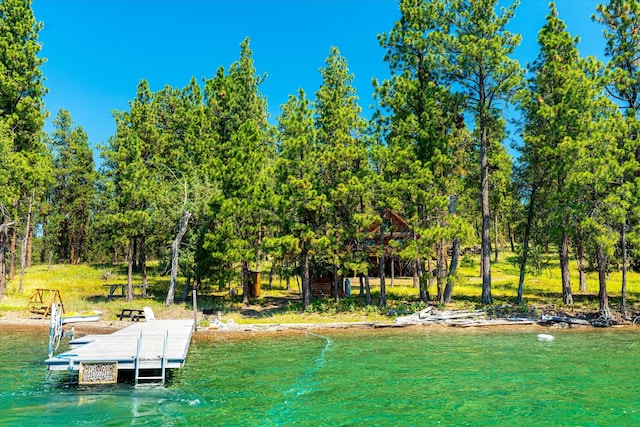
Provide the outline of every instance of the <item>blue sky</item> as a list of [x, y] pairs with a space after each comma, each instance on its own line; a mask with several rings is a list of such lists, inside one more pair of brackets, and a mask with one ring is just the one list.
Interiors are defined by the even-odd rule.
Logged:
[[[280, 106], [301, 87], [311, 98], [322, 82], [318, 69], [323, 67], [331, 46], [337, 46], [348, 62], [364, 113], [368, 118], [372, 99], [372, 77], [388, 77], [388, 67], [382, 60], [384, 53], [375, 36], [390, 30], [399, 16], [397, 0], [33, 0], [35, 18], [45, 24], [38, 37], [43, 46], [41, 55], [48, 60], [42, 68], [49, 92], [44, 101], [50, 116], [46, 130], [51, 130], [50, 121], [61, 107], [69, 110], [75, 122], [86, 130], [91, 144], [105, 143], [115, 130], [112, 110], [128, 110], [128, 102], [135, 97], [137, 83], [145, 77], [154, 91], [168, 85], [183, 88], [193, 75], [200, 81], [213, 75], [220, 66], [227, 67], [238, 58], [240, 43], [247, 35], [250, 39], [257, 71], [268, 75], [260, 90], [267, 99], [272, 118], [278, 115]], [[561, 19], [565, 20], [571, 33], [581, 37], [580, 49], [583, 56], [594, 55], [603, 59], [604, 44], [601, 27], [590, 21], [596, 5], [604, 1], [582, 0], [556, 0]], [[537, 35], [548, 12], [548, 2], [544, 0], [522, 0], [509, 29], [522, 35], [523, 40], [515, 55], [524, 65], [535, 60], [538, 52]]]

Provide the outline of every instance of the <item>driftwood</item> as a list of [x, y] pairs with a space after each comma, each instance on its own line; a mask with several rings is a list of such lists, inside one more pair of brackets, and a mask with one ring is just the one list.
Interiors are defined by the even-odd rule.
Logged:
[[486, 312], [482, 310], [468, 311], [438, 311], [431, 307], [427, 307], [426, 309], [411, 315], [396, 318], [393, 325], [396, 327], [401, 327], [413, 325], [436, 324], [441, 324], [459, 327], [491, 326], [512, 325], [528, 325], [533, 324], [537, 321], [531, 319], [522, 318], [486, 319]]
[[408, 316], [399, 317], [395, 319], [394, 324], [399, 326], [402, 325], [409, 325], [422, 324], [434, 322], [448, 322], [456, 320], [474, 318], [484, 318], [486, 314], [483, 310], [469, 311], [437, 311], [431, 306], [419, 312]]
[[571, 317], [561, 316], [557, 316], [545, 315], [543, 314], [540, 319], [540, 323], [563, 323], [581, 325], [587, 325], [591, 326], [593, 324], [587, 320]]

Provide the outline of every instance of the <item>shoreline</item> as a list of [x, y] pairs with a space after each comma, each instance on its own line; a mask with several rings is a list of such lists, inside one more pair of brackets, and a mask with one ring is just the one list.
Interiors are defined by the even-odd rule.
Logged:
[[[284, 323], [262, 324], [235, 324], [231, 327], [198, 327], [193, 334], [195, 340], [201, 339], [206, 340], [220, 338], [244, 337], [249, 338], [261, 335], [274, 334], [305, 333], [309, 332], [318, 333], [337, 331], [349, 333], [363, 332], [374, 333], [382, 333], [386, 331], [398, 331], [402, 330], [413, 331], [459, 333], [513, 332], [517, 331], [526, 332], [573, 331], [600, 330], [609, 331], [613, 329], [618, 330], [631, 330], [636, 329], [636, 325], [618, 325], [604, 328], [587, 325], [543, 325], [537, 322], [522, 324], [483, 324], [464, 326], [436, 322], [417, 324], [401, 324], [374, 322], [337, 322], [335, 323]], [[76, 334], [82, 336], [88, 334], [112, 333], [133, 324], [130, 320], [101, 320], [93, 322], [78, 322], [72, 324]], [[0, 330], [7, 328], [13, 329], [48, 330], [50, 326], [50, 318], [41, 319], [0, 316]]]

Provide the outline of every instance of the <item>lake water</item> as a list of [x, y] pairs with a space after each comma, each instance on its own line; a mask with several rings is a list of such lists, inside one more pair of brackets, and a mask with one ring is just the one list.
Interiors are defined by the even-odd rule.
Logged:
[[562, 426], [640, 426], [640, 332], [632, 330], [549, 331], [556, 337], [552, 343], [540, 343], [533, 329], [501, 332], [485, 329], [466, 330], [446, 329], [331, 331], [321, 335], [308, 333], [258, 334], [243, 338], [194, 337], [185, 367], [172, 372], [166, 387], [134, 387], [128, 384], [87, 387], [69, 384], [67, 372], [54, 372], [49, 378], [44, 363], [49, 331], [0, 326], [0, 426], [50, 425], [55, 426], [162, 426], [220, 425], [229, 426], [410, 426], [492, 426], [539, 425]]

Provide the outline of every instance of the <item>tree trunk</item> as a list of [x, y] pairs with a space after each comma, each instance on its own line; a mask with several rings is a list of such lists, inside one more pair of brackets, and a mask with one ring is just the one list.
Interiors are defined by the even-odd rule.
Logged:
[[301, 242], [302, 272], [302, 296], [303, 310], [306, 310], [309, 305], [310, 305], [312, 293], [311, 292], [311, 288], [309, 266], [309, 253], [307, 245], [307, 242], [303, 241]]
[[481, 257], [482, 285], [482, 304], [487, 305], [492, 304], [491, 285], [491, 252], [490, 229], [489, 181], [488, 142], [487, 124], [482, 123], [481, 128], [481, 196], [482, 222]]
[[412, 264], [413, 264], [412, 278], [413, 288], [418, 288], [419, 286], [419, 276], [418, 272], [419, 266], [419, 261], [418, 259], [414, 259]]
[[243, 298], [242, 303], [246, 306], [250, 305], [249, 296], [249, 280], [250, 276], [249, 271], [249, 266], [247, 261], [242, 261], [241, 270], [241, 278], [243, 293]]
[[[460, 249], [460, 241], [458, 237], [454, 236], [452, 244], [452, 257], [446, 284], [443, 301], [447, 304], [451, 302], [452, 295], [454, 284], [454, 279], [457, 273], [459, 263]], [[448, 198], [448, 212], [454, 219], [457, 215], [457, 195], [450, 195]]]
[[187, 276], [186, 278], [186, 282], [181, 299], [182, 302], [186, 301], [191, 284], [191, 276]]
[[273, 290], [273, 278], [275, 270], [274, 265], [272, 262], [271, 267], [269, 273], [269, 283], [268, 281], [269, 290]]
[[170, 285], [165, 303], [166, 307], [174, 303], [174, 296], [177, 283], [177, 276], [179, 264], [179, 250], [182, 239], [187, 230], [189, 218], [191, 217], [191, 213], [187, 211], [183, 211], [179, 224], [178, 232], [171, 246], [171, 274]]
[[260, 272], [261, 270], [262, 247], [263, 237], [263, 233], [262, 226], [260, 226], [258, 230], [258, 241], [256, 247], [256, 267], [255, 271], [256, 271]]
[[128, 243], [127, 256], [128, 271], [127, 280], [127, 292], [126, 301], [128, 302], [132, 301], [133, 297], [133, 277], [132, 279], [133, 272], [134, 248], [135, 244], [133, 238], [130, 238]]
[[137, 272], [139, 272], [138, 253], [138, 243], [137, 236], [133, 238], [132, 251], [132, 268]]
[[620, 312], [622, 316], [626, 318], [628, 316], [627, 309], [627, 280], [628, 258], [628, 254], [626, 236], [626, 218], [622, 225], [621, 236], [622, 258], [622, 274], [621, 295]]
[[514, 253], [515, 253], [515, 245], [514, 232], [509, 221], [507, 223], [509, 237], [511, 252]]
[[576, 243], [576, 248], [578, 261], [579, 283], [579, 290], [582, 292], [587, 292], [585, 256], [584, 243], [581, 238], [580, 241]]
[[419, 297], [420, 301], [425, 302], [423, 303], [428, 303], [428, 292], [427, 285], [428, 287], [427, 278], [424, 269], [424, 265], [422, 261], [416, 258], [415, 263], [414, 274], [417, 275], [418, 281]]
[[18, 292], [20, 294], [22, 293], [23, 281], [24, 276], [27, 262], [27, 256], [28, 240], [30, 232], [31, 224], [31, 219], [33, 207], [35, 203], [35, 190], [34, 190], [31, 197], [29, 201], [26, 224], [25, 233], [21, 243], [20, 262], [20, 274]]
[[[2, 215], [2, 224], [0, 224], [0, 299], [4, 298], [6, 291], [6, 281], [7, 277], [6, 264], [6, 254], [8, 250], [8, 241], [9, 239], [8, 230], [12, 223], [9, 223], [7, 216]], [[0, 208], [2, 208], [1, 204]]]
[[561, 269], [562, 287], [562, 291], [563, 303], [567, 305], [573, 305], [573, 299], [570, 282], [569, 255], [569, 239], [567, 234], [563, 231], [560, 244], [559, 256]]
[[[44, 241], [48, 240], [47, 237], [47, 227], [48, 219], [45, 215], [42, 219], [43, 228], [42, 231], [42, 241]], [[40, 259], [40, 263], [43, 264], [46, 262], [46, 252], [45, 247], [47, 246], [43, 246], [41, 249], [39, 259]]]
[[59, 247], [58, 249], [59, 263], [65, 263], [67, 259], [68, 233], [68, 221], [66, 218], [66, 214], [65, 207], [61, 205], [59, 214], [63, 218], [60, 224], [60, 229], [59, 233], [58, 242]]
[[495, 263], [499, 262], [499, 244], [498, 223], [498, 217], [497, 212], [494, 216], [494, 238], [495, 242], [494, 255], [494, 261]]
[[75, 265], [77, 264], [76, 255], [76, 241], [75, 230], [70, 233], [69, 246], [69, 261], [71, 265]]
[[197, 290], [199, 287], [199, 281], [197, 277], [194, 281], [194, 284], [192, 292], [192, 302], [194, 317], [194, 330], [197, 330], [198, 321], [197, 318], [197, 310], [198, 312], [197, 303]]
[[599, 311], [601, 316], [608, 320], [611, 316], [608, 300], [606, 285], [607, 266], [607, 262], [606, 257], [603, 250], [602, 245], [597, 245], [596, 250], [597, 260], [598, 266], [599, 288]]
[[288, 259], [285, 261], [286, 281], [286, 288], [289, 292], [291, 290], [290, 285], [290, 277], [289, 270], [290, 266], [290, 262]]
[[525, 227], [525, 232], [522, 253], [520, 263], [517, 303], [522, 305], [523, 301], [523, 294], [524, 282], [529, 251], [529, 242], [531, 231], [531, 227], [533, 222], [535, 211], [535, 198], [537, 190], [537, 186], [534, 186], [531, 193], [527, 213], [527, 221]]
[[32, 225], [29, 229], [28, 239], [27, 250], [27, 268], [28, 268], [32, 267], [33, 251], [33, 227]]
[[446, 252], [447, 248], [447, 244], [445, 239], [440, 239], [436, 245], [436, 252], [437, 256], [436, 263], [436, 272], [437, 294], [437, 298], [438, 302], [443, 303], [444, 301], [444, 289], [446, 281], [446, 260], [447, 256]]
[[449, 304], [451, 301], [454, 284], [454, 279], [457, 273], [459, 263], [460, 251], [460, 240], [454, 236], [453, 243], [452, 257], [444, 293], [444, 303]]
[[140, 235], [140, 243], [139, 262], [139, 266], [141, 274], [143, 289], [146, 295], [146, 290], [148, 283], [147, 275], [146, 250], [146, 234]]
[[368, 306], [372, 304], [372, 299], [371, 295], [370, 282], [368, 274], [367, 273], [364, 277], [365, 283], [366, 301], [366, 305], [368, 305]]
[[424, 275], [426, 276], [426, 280], [424, 280], [426, 286], [424, 287], [425, 297], [424, 302], [428, 302], [429, 298], [429, 289], [431, 286], [432, 277], [432, 273], [433, 269], [431, 256], [429, 255], [427, 259], [427, 270]]
[[334, 294], [334, 300], [337, 304], [339, 301], [341, 289], [341, 284], [337, 273], [338, 269], [336, 264], [334, 263], [333, 262], [332, 267], [333, 284]]
[[390, 258], [391, 278], [390, 286], [393, 287], [394, 287], [395, 275], [395, 256], [392, 254]]
[[4, 242], [2, 241], [4, 237], [3, 234], [5, 233], [0, 233], [0, 301], [5, 296], [6, 290], [6, 251], [4, 247]]
[[11, 241], [11, 248], [9, 254], [10, 259], [9, 260], [9, 268], [8, 279], [13, 280], [15, 276], [16, 253], [17, 241], [17, 229], [14, 224], [14, 227], [10, 229]]
[[364, 288], [364, 275], [361, 273], [358, 274], [359, 280], [359, 296], [364, 296], [365, 293]]
[[383, 225], [384, 217], [384, 213], [381, 209], [380, 214], [380, 232], [379, 239], [381, 253], [380, 257], [379, 268], [380, 290], [380, 307], [386, 307], [387, 301], [386, 295], [385, 278], [385, 266], [386, 250], [384, 242], [384, 229]]

